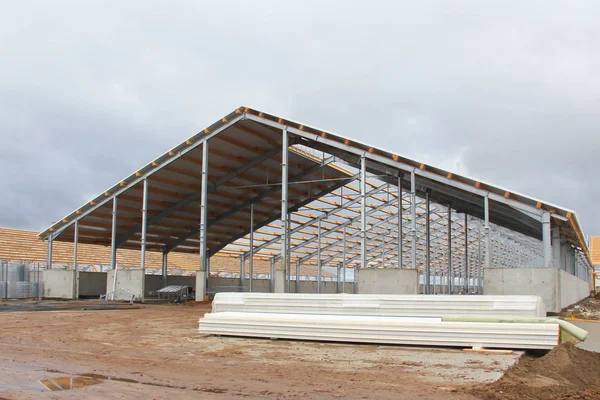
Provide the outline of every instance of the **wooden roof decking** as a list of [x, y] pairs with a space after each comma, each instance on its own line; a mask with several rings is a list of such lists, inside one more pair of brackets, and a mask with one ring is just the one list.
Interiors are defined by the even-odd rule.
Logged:
[[[46, 264], [47, 259], [47, 243], [39, 239], [37, 232], [31, 231], [6, 228], [0, 228], [0, 260], [9, 261], [23, 261]], [[79, 243], [78, 248], [78, 266], [110, 266], [110, 247]], [[240, 259], [234, 256], [216, 255], [211, 258], [211, 274], [227, 274], [238, 275], [240, 270]], [[197, 271], [199, 267], [198, 255], [184, 253], [171, 253], [168, 257], [168, 270]], [[53, 248], [53, 263], [63, 265], [73, 265], [73, 243], [67, 242], [55, 242]], [[139, 268], [140, 260], [140, 250], [120, 249], [117, 252], [117, 263], [120, 267], [133, 268]], [[146, 268], [160, 270], [162, 265], [161, 253], [153, 252], [146, 252]], [[255, 259], [253, 266], [254, 275], [270, 275], [270, 264], [267, 260]], [[317, 277], [316, 268], [308, 265], [301, 267], [301, 276]], [[335, 276], [323, 269], [322, 273], [324, 277], [331, 278]], [[246, 262], [246, 273], [248, 273], [248, 262]]]
[[591, 237], [590, 241], [591, 245], [591, 251], [592, 265], [600, 267], [600, 236], [594, 236], [596, 237]]

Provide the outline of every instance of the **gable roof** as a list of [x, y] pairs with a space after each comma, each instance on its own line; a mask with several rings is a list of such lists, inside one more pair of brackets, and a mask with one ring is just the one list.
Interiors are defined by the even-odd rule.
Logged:
[[[369, 172], [386, 176], [380, 180], [395, 184], [399, 175], [404, 188], [411, 187], [410, 174], [414, 173], [417, 178], [416, 192], [422, 197], [427, 190], [431, 200], [440, 204], [450, 204], [455, 209], [483, 219], [483, 198], [489, 199], [489, 213], [491, 222], [538, 239], [542, 236], [542, 214], [549, 214], [554, 225], [560, 228], [562, 236], [591, 260], [583, 232], [574, 211], [511, 190], [410, 159], [395, 153], [296, 122], [247, 107], [240, 107], [205, 129], [167, 152], [40, 233], [41, 239], [60, 234], [55, 240], [72, 241], [74, 219], [81, 219], [80, 242], [107, 245], [110, 234], [111, 212], [110, 200], [119, 195], [118, 225], [123, 248], [139, 248], [140, 209], [142, 194], [142, 182], [147, 178], [152, 182], [150, 199], [155, 202], [149, 216], [148, 250], [163, 250], [187, 252], [199, 252], [197, 213], [201, 145], [210, 139], [209, 152], [209, 211], [213, 210], [209, 218], [208, 243], [212, 255], [249, 233], [242, 226], [248, 226], [250, 203], [256, 204], [256, 230], [280, 218], [280, 198], [276, 173], [269, 176], [269, 171], [277, 172], [283, 130], [290, 135], [290, 144], [305, 146], [341, 159], [350, 166], [357, 167], [362, 156], [366, 158]], [[350, 178], [348, 172], [323, 159], [290, 147], [290, 181], [299, 180], [290, 191], [296, 191], [297, 196], [291, 196], [290, 208], [293, 212], [317, 197], [344, 185]], [[226, 191], [220, 190], [225, 182], [230, 182]], [[266, 191], [255, 186], [269, 186]]]

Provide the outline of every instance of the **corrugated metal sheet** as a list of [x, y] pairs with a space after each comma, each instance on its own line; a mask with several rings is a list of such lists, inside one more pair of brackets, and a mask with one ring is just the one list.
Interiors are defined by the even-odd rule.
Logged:
[[437, 322], [432, 322], [426, 319], [419, 321], [393, 317], [343, 316], [327, 315], [220, 312], [205, 315], [200, 321], [199, 333], [237, 336], [344, 342], [415, 345], [500, 348], [521, 349], [551, 349], [559, 343], [559, 324], [507, 323]]
[[546, 312], [542, 299], [537, 296], [461, 296], [441, 295], [435, 296], [413, 295], [314, 294], [241, 293], [240, 293], [219, 293], [213, 298], [213, 313], [228, 312], [307, 314], [336, 315], [384, 316], [397, 317], [401, 316], [414, 317], [442, 317], [448, 315], [462, 315], [545, 317]]

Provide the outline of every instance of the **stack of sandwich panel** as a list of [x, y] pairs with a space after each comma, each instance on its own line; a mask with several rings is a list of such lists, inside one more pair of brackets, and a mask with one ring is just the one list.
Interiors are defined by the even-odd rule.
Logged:
[[218, 293], [213, 302], [213, 312], [200, 319], [200, 333], [207, 334], [253, 337], [346, 342], [389, 344], [527, 349], [550, 349], [558, 344], [560, 336], [560, 326], [553, 323], [510, 323], [466, 321], [444, 321], [443, 317], [460, 315], [466, 318], [486, 316], [536, 318], [545, 313], [541, 300], [535, 296], [433, 296], [413, 295], [279, 294], [257, 293]]
[[200, 333], [207, 334], [253, 337], [364, 343], [467, 347], [525, 349], [550, 349], [558, 344], [559, 328], [558, 324], [508, 323], [453, 322], [434, 321], [430, 318], [414, 318], [324, 315], [223, 312], [208, 314], [200, 320]]
[[237, 312], [339, 315], [386, 316], [442, 317], [448, 315], [477, 316], [546, 317], [546, 312], [542, 300], [537, 296], [463, 296], [441, 295], [435, 296], [413, 295], [365, 295], [343, 294], [289, 294], [267, 293], [217, 293], [213, 301], [213, 312]]

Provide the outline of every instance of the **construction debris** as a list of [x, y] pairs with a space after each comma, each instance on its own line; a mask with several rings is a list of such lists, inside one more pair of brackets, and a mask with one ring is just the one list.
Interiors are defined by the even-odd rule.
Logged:
[[588, 297], [576, 303], [561, 310], [560, 317], [568, 319], [593, 320], [600, 320], [600, 293], [594, 297]]

